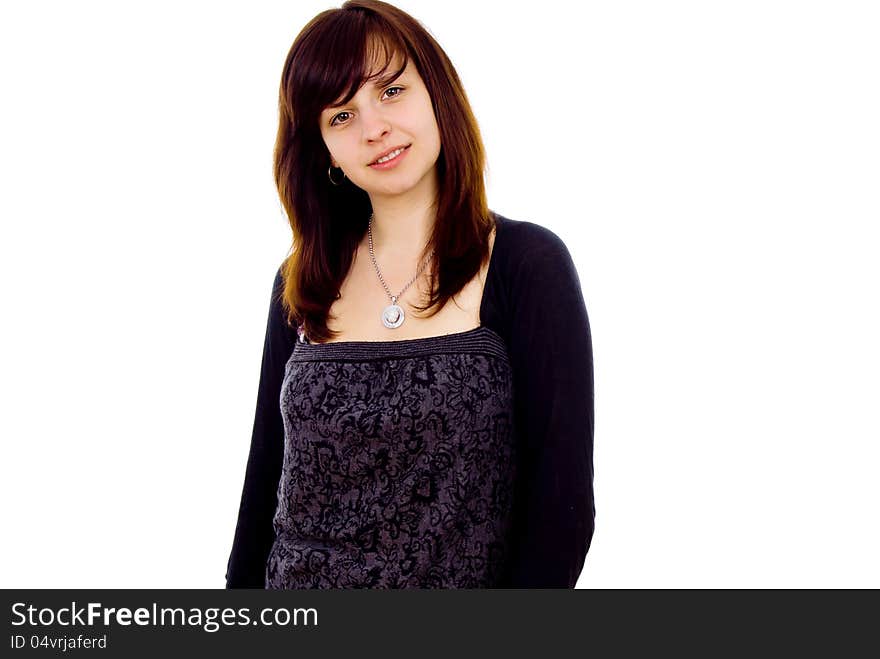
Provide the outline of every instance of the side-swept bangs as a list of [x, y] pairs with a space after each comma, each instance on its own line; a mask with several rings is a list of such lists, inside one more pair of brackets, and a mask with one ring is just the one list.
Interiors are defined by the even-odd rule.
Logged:
[[[373, 81], [379, 86], [384, 86], [400, 76], [407, 66], [411, 55], [411, 48], [397, 31], [379, 16], [349, 12], [341, 12], [334, 15], [314, 33], [314, 38], [306, 40], [291, 69], [291, 77], [288, 84], [284, 85], [289, 97], [285, 99], [301, 127], [316, 126], [321, 112], [327, 107], [348, 103], [364, 84]], [[397, 70], [391, 68], [396, 56], [403, 62]]]

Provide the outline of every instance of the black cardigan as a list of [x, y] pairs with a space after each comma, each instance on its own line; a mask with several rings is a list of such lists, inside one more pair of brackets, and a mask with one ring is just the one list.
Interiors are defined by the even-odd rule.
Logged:
[[[574, 588], [582, 569], [594, 530], [593, 461], [594, 406], [591, 333], [579, 278], [567, 247], [555, 233], [535, 223], [508, 219], [496, 213], [496, 235], [480, 310], [481, 324], [495, 331], [506, 344], [514, 376], [515, 425], [520, 429], [511, 565], [500, 586], [516, 588]], [[273, 283], [252, 437], [237, 524], [226, 574], [226, 588], [264, 588], [266, 561], [274, 540], [273, 520], [284, 450], [284, 432], [279, 400], [285, 367], [297, 340], [296, 330], [287, 326], [280, 300], [281, 282], [280, 268]]]

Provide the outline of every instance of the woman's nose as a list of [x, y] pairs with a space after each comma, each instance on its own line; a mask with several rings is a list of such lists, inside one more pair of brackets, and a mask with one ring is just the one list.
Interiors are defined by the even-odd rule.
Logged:
[[390, 122], [379, 112], [367, 110], [362, 116], [363, 122], [362, 122], [365, 139], [369, 141], [381, 141], [384, 136], [390, 132]]

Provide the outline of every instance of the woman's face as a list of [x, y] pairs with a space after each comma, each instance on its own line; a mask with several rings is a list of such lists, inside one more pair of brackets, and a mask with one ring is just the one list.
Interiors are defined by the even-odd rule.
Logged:
[[[325, 108], [320, 117], [322, 135], [335, 167], [340, 167], [348, 178], [372, 197], [398, 195], [412, 190], [420, 185], [435, 186], [434, 169], [441, 149], [440, 136], [429, 93], [411, 60], [404, 71], [397, 79], [380, 88], [374, 80], [366, 82], [348, 104]], [[408, 147], [391, 167], [379, 168], [370, 166], [385, 152], [400, 146]], [[397, 70], [403, 61], [397, 55], [390, 70]], [[333, 178], [338, 181], [342, 176], [334, 171]]]

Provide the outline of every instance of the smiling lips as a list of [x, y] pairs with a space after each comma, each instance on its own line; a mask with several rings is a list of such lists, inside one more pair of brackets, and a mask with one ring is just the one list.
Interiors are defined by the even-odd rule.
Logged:
[[369, 165], [371, 168], [378, 169], [386, 169], [396, 164], [400, 160], [402, 155], [406, 152], [410, 145], [404, 145], [388, 151], [375, 161]]

